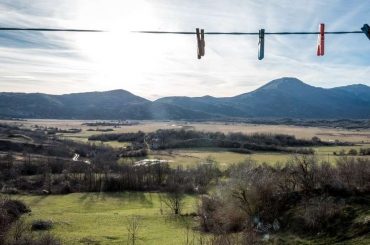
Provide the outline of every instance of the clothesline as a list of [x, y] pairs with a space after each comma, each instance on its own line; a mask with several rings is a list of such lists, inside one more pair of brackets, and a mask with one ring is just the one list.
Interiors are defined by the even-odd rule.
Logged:
[[84, 29], [68, 29], [50, 28], [24, 28], [6, 27], [0, 27], [0, 31], [27, 31], [46, 32], [107, 32], [103, 30]]
[[[74, 29], [52, 28], [27, 28], [5, 27], [0, 27], [0, 31], [25, 31], [48, 32], [110, 32], [106, 30], [90, 29]], [[152, 34], [165, 34], [186, 35], [193, 35], [197, 34], [194, 32], [170, 31], [142, 31], [130, 31], [131, 33]], [[203, 34], [210, 35], [259, 35], [259, 32], [206, 32]], [[308, 35], [312, 34], [315, 35], [320, 34], [320, 32], [265, 32], [265, 35]], [[363, 34], [363, 31], [331, 31], [329, 32], [325, 32], [325, 34], [359, 34], [357, 33]]]
[[[153, 34], [165, 34], [186, 35], [194, 35], [197, 33], [195, 32], [181, 32], [161, 31], [132, 31], [132, 33]], [[259, 35], [259, 32], [204, 32], [205, 35]], [[319, 32], [265, 32], [265, 35], [307, 35], [314, 34], [316, 35], [321, 33]], [[331, 32], [325, 32], [325, 34], [355, 34], [359, 33], [363, 34], [363, 32], [361, 31], [335, 31]]]
[[[370, 28], [368, 24], [364, 24], [364, 26], [357, 31], [325, 31], [325, 24], [321, 23], [319, 26], [319, 31], [317, 32], [266, 32], [265, 29], [260, 29], [259, 32], [206, 32], [202, 29], [196, 28], [195, 32], [166, 31], [144, 31], [146, 30], [138, 31], [131, 31], [131, 33], [142, 34], [156, 34], [179, 35], [196, 35], [197, 41], [197, 56], [199, 60], [201, 57], [205, 56], [205, 35], [233, 35], [237, 36], [246, 35], [255, 35], [259, 37], [258, 48], [258, 59], [261, 60], [264, 58], [265, 40], [265, 35], [318, 35], [317, 50], [317, 56], [323, 56], [325, 48], [325, 35], [330, 34], [328, 35], [335, 34], [333, 35], [344, 34], [365, 34], [369, 40], [370, 38]], [[27, 28], [5, 27], [0, 27], [0, 31], [28, 31], [51, 32], [108, 32], [104, 30], [86, 29], [70, 29], [48, 28]]]

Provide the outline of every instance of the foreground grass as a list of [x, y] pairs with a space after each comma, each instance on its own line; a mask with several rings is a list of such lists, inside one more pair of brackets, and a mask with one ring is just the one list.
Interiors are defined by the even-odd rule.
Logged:
[[[157, 193], [146, 193], [129, 192], [125, 193], [104, 194], [92, 193], [77, 193], [66, 195], [34, 196], [25, 195], [17, 196], [17, 198], [24, 201], [30, 206], [32, 212], [25, 220], [30, 221], [40, 219], [52, 220], [55, 224], [52, 233], [61, 238], [65, 244], [127, 244], [127, 230], [128, 216], [135, 215], [141, 216], [142, 224], [139, 235], [141, 239], [140, 244], [181, 244], [183, 238], [188, 225], [194, 225], [192, 218], [171, 218], [166, 214], [168, 210], [164, 207], [164, 215], [161, 216], [159, 196]], [[189, 213], [195, 211], [196, 197], [188, 196], [185, 201], [185, 208], [183, 213]]]

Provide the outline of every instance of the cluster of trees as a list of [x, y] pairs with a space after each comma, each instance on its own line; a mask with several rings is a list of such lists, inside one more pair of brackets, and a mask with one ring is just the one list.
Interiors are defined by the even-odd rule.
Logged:
[[185, 147], [187, 143], [190, 148], [198, 145], [196, 144], [203, 144], [207, 146], [214, 146], [236, 148], [247, 146], [243, 148], [262, 146], [299, 147], [304, 147], [324, 145], [331, 145], [331, 143], [323, 142], [319, 139], [315, 138], [312, 140], [296, 139], [295, 136], [279, 134], [264, 134], [260, 133], [250, 134], [249, 135], [241, 133], [230, 133], [226, 134], [219, 132], [209, 132], [190, 130], [179, 130], [174, 129], [170, 130], [158, 130], [152, 133], [148, 133], [146, 138], [148, 143], [155, 145], [156, 144], [158, 148], [173, 148], [182, 147], [182, 143]]
[[113, 133], [107, 134], [93, 135], [88, 138], [88, 140], [93, 141], [99, 141], [106, 142], [110, 141], [127, 142], [144, 142], [145, 133], [141, 131], [136, 132], [138, 133]]
[[36, 154], [64, 158], [72, 158], [75, 153], [77, 153], [85, 157], [92, 157], [96, 154], [101, 153], [109, 153], [114, 156], [120, 156], [120, 151], [105, 145], [86, 144], [68, 140], [51, 139], [49, 138], [39, 144], [23, 142], [17, 142], [6, 140], [0, 140], [0, 151], [9, 152], [16, 152], [26, 154]]
[[116, 127], [123, 126], [130, 126], [139, 124], [138, 122], [124, 121], [103, 121], [99, 122], [94, 122], [84, 123], [81, 125], [90, 126], [112, 126]]
[[107, 192], [126, 191], [130, 190], [135, 191], [158, 191], [165, 190], [174, 186], [181, 186], [182, 191], [189, 193], [200, 192], [204, 192], [212, 181], [216, 181], [220, 175], [220, 171], [212, 161], [206, 164], [199, 165], [193, 168], [172, 168], [166, 163], [160, 163], [152, 165], [136, 166], [133, 162], [129, 161], [125, 163], [118, 164], [117, 159], [108, 152], [99, 152], [90, 159], [90, 163], [62, 159], [49, 157], [39, 158], [25, 155], [24, 160], [17, 161], [11, 153], [0, 157], [0, 188], [3, 192], [8, 193], [26, 192], [43, 193], [96, 192], [102, 191]]
[[[17, 152], [27, 154], [37, 154], [65, 158], [72, 158], [76, 152], [78, 154], [82, 157], [92, 158], [97, 154], [109, 154], [117, 158], [122, 157], [141, 157], [147, 155], [147, 150], [144, 144], [139, 142], [134, 142], [129, 146], [125, 148], [117, 149], [101, 144], [88, 144], [67, 140], [60, 139], [52, 135], [48, 135], [47, 131], [23, 129], [6, 125], [0, 125], [0, 136], [3, 135], [2, 139], [0, 139], [0, 151], [9, 152]], [[123, 141], [130, 141], [130, 138], [136, 139], [141, 133], [134, 133], [133, 135], [127, 134]], [[27, 139], [26, 141], [12, 141], [12, 137], [21, 137]], [[106, 137], [112, 137], [109, 133]]]
[[93, 129], [89, 128], [91, 129], [87, 129], [87, 131], [91, 131], [104, 132], [111, 132], [115, 130], [111, 128], [99, 128]]
[[349, 151], [347, 152], [344, 150], [342, 150], [338, 152], [333, 152], [334, 155], [345, 156], [345, 155], [354, 156], [369, 156], [370, 154], [370, 148], [361, 148], [358, 150], [354, 149], [347, 150]]
[[[144, 147], [150, 146], [149, 147], [156, 150], [161, 149], [186, 148], [195, 147], [216, 147], [232, 149], [234, 151], [245, 153], [249, 153], [252, 151], [279, 151], [295, 153], [310, 154], [314, 152], [306, 147], [340, 144], [339, 142], [335, 143], [323, 142], [319, 138], [315, 137], [310, 140], [298, 139], [295, 136], [279, 134], [252, 134], [248, 135], [240, 133], [230, 133], [226, 134], [219, 132], [207, 132], [191, 130], [175, 130], [161, 130], [163, 129], [155, 131], [157, 132], [145, 133], [140, 131], [136, 133], [107, 134], [95, 135], [89, 137], [89, 140], [94, 141], [109, 141], [132, 142], [140, 143]], [[302, 149], [292, 149], [292, 147], [305, 147]]]
[[[349, 206], [350, 202], [355, 202], [368, 207], [370, 201], [364, 197], [370, 192], [370, 159], [341, 158], [335, 166], [324, 162], [320, 162], [313, 156], [300, 156], [292, 159], [284, 165], [270, 166], [257, 164], [251, 160], [232, 166], [228, 171], [228, 179], [219, 185], [218, 190], [209, 195], [202, 195], [199, 207], [200, 224], [203, 230], [217, 234], [228, 234], [234, 232], [241, 232], [251, 237], [255, 234], [263, 234], [281, 231], [287, 231], [302, 234], [322, 232], [326, 234], [334, 233], [341, 229], [350, 229], [346, 225], [350, 224], [350, 220], [355, 219], [354, 210]], [[370, 227], [366, 227], [364, 232], [370, 232]]]
[[144, 132], [138, 131], [140, 132], [134, 133], [117, 133], [107, 134], [93, 135], [89, 137], [89, 141], [97, 141], [106, 142], [111, 141], [126, 142], [130, 142], [131, 144], [125, 147], [120, 150], [120, 156], [123, 157], [140, 157], [147, 156], [148, 152], [148, 147], [144, 140], [145, 136]]
[[51, 134], [64, 133], [78, 133], [82, 132], [82, 129], [77, 128], [63, 129], [56, 128], [52, 127], [47, 127], [49, 128], [45, 128], [45, 129], [47, 133], [53, 135]]

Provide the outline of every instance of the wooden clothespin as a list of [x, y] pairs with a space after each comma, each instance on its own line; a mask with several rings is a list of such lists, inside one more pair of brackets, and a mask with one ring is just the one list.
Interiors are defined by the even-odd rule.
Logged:
[[321, 23], [319, 26], [319, 32], [317, 46], [317, 56], [324, 56], [325, 44], [325, 24]]
[[198, 59], [201, 59], [205, 54], [205, 44], [204, 29], [202, 29], [196, 28], [197, 43], [198, 47]]
[[258, 53], [258, 59], [261, 60], [264, 58], [264, 41], [265, 29], [260, 29], [259, 32], [259, 42], [258, 46], [259, 44]]
[[367, 37], [370, 41], [370, 28], [368, 24], [364, 24], [364, 25], [361, 29]]

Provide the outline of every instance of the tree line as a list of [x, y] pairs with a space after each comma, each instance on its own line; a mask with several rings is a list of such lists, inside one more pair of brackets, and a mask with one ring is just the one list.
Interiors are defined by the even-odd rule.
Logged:
[[[318, 146], [343, 145], [349, 145], [348, 143], [338, 142], [327, 142], [321, 141], [318, 137], [314, 137], [310, 140], [304, 139], [298, 139], [294, 136], [281, 134], [269, 134], [257, 133], [253, 134], [233, 133], [209, 132], [180, 129], [182, 130], [170, 129], [161, 129], [154, 132], [146, 133], [140, 131], [135, 133], [119, 133], [94, 135], [89, 137], [89, 141], [100, 141], [104, 142], [108, 141], [131, 142], [136, 143], [136, 145], [146, 146], [154, 150], [159, 150], [179, 148], [208, 147], [213, 147], [226, 148], [243, 153], [250, 153], [253, 151], [271, 151], [311, 154], [314, 152], [308, 149], [309, 147]], [[295, 146], [295, 150], [291, 148]]]

